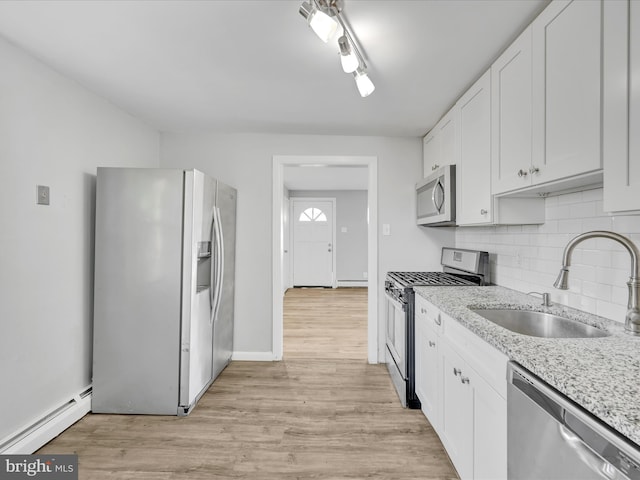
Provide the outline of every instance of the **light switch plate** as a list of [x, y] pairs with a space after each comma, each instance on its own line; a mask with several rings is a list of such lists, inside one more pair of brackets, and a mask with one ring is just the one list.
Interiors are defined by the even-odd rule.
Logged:
[[347, 227], [341, 227], [341, 233], [347, 233], [348, 229]]
[[37, 204], [42, 205], [49, 205], [50, 201], [50, 191], [49, 186], [37, 185]]
[[392, 234], [391, 233], [390, 224], [383, 224], [383, 234], [384, 236], [388, 236]]

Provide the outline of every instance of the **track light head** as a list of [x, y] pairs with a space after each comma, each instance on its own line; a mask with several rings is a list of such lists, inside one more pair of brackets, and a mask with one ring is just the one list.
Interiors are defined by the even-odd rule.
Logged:
[[345, 73], [352, 73], [361, 65], [347, 38], [344, 34], [338, 39], [338, 43], [340, 51], [342, 68]]
[[318, 9], [315, 4], [308, 1], [304, 1], [299, 8], [299, 13], [306, 19], [308, 24], [322, 41], [326, 43], [335, 35], [338, 25], [337, 21], [326, 13]]
[[353, 72], [357, 87], [359, 92], [362, 97], [367, 97], [375, 90], [375, 86], [368, 76], [365, 70], [359, 67]]

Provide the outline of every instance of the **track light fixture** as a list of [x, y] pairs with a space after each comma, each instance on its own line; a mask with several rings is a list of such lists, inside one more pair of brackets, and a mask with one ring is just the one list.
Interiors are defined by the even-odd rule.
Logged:
[[363, 98], [369, 95], [376, 89], [368, 75], [366, 62], [357, 44], [355, 37], [343, 14], [344, 0], [306, 0], [301, 4], [299, 12], [307, 21], [309, 25], [320, 38], [326, 43], [334, 37], [338, 24], [342, 27], [343, 33], [338, 39], [338, 45], [342, 67], [345, 73], [353, 73], [359, 93]]
[[320, 10], [315, 4], [306, 1], [300, 6], [299, 13], [307, 20], [308, 24], [322, 41], [326, 43], [334, 36], [338, 26], [337, 22], [330, 16], [326, 13]]

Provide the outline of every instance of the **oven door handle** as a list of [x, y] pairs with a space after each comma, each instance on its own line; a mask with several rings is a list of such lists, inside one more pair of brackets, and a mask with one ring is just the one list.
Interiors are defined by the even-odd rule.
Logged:
[[396, 308], [402, 310], [404, 313], [406, 310], [406, 305], [407, 304], [398, 302], [395, 298], [390, 295], [389, 293], [385, 292], [385, 295], [388, 301], [392, 303]]

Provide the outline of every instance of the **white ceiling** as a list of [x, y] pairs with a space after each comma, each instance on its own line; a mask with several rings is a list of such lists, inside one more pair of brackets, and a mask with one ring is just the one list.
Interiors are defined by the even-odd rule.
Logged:
[[470, 85], [546, 4], [548, 0], [345, 0], [344, 12], [361, 43], [376, 90], [368, 99], [359, 97], [352, 76], [342, 73], [336, 47], [320, 42], [297, 11], [302, 0], [253, 0], [177, 1], [167, 0], [99, 1], [22, 1], [0, 0], [0, 34], [53, 67], [161, 131], [204, 131], [407, 136], [423, 136], [466, 88]]

